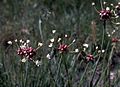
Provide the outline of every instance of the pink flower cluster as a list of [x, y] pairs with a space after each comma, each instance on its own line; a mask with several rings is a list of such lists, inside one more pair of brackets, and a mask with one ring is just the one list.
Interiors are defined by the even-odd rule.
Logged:
[[86, 58], [88, 62], [89, 61], [93, 61], [94, 59], [93, 55], [89, 54], [88, 54]]
[[114, 43], [119, 42], [119, 39], [117, 38], [112, 38], [112, 42]]
[[110, 10], [101, 10], [99, 14], [100, 15], [100, 19], [105, 20], [109, 19], [110, 18], [112, 13], [111, 12]]
[[36, 55], [36, 50], [31, 47], [25, 47], [21, 48], [18, 48], [17, 53], [19, 55], [23, 58], [24, 57], [29, 59], [32, 60], [33, 56]]
[[58, 49], [60, 52], [64, 52], [68, 50], [68, 45], [64, 44], [60, 44], [58, 48]]

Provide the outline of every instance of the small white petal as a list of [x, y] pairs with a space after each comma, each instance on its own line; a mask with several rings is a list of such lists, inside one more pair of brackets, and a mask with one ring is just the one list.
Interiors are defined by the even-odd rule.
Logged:
[[24, 58], [20, 61], [22, 62], [26, 62], [27, 60], [28, 59]]
[[109, 5], [113, 6], [115, 5], [111, 4]]
[[43, 46], [43, 43], [40, 43], [39, 41], [38, 45], [39, 47]]
[[115, 16], [115, 18], [119, 18], [119, 16]]
[[110, 80], [113, 80], [115, 77], [115, 73], [114, 72], [110, 72]]
[[52, 39], [49, 40], [53, 43], [55, 41], [53, 37]]
[[109, 37], [112, 35], [108, 34], [108, 38]]
[[111, 71], [110, 75], [114, 75], [113, 71], [112, 73]]
[[21, 39], [18, 41], [22, 43], [24, 41]]
[[62, 41], [61, 40], [61, 38], [58, 38], [58, 42]]
[[15, 43], [16, 42], [19, 40], [15, 39]]
[[115, 32], [115, 30], [112, 31]]
[[96, 51], [98, 48], [98, 46], [96, 46]]
[[83, 48], [83, 51], [86, 51], [86, 48]]
[[27, 46], [27, 43], [22, 44], [25, 46]]
[[92, 6], [96, 5], [94, 4], [96, 3], [92, 2]]
[[66, 39], [68, 36], [66, 33], [65, 35]]
[[39, 67], [40, 66], [42, 62], [38, 60], [34, 62], [36, 63], [35, 64]]
[[55, 32], [56, 34], [56, 30], [52, 30], [53, 35]]
[[103, 2], [103, 4], [106, 4], [108, 2]]
[[117, 23], [116, 24], [116, 25], [120, 25], [120, 22], [119, 22]]
[[30, 43], [30, 40], [27, 40], [26, 43]]
[[102, 53], [106, 52], [104, 51], [106, 50], [102, 50]]
[[106, 10], [109, 11], [111, 9], [108, 7], [106, 7]]
[[12, 45], [12, 41], [10, 41], [6, 42], [10, 45]]
[[26, 46], [25, 45], [21, 45], [20, 48], [26, 48]]
[[49, 59], [51, 59], [50, 54], [47, 54], [46, 58], [47, 57]]
[[88, 48], [90, 46], [87, 44], [83, 44], [84, 47]]
[[113, 35], [115, 32], [115, 30], [113, 30], [112, 33]]
[[78, 53], [79, 51], [79, 49], [75, 49], [75, 52]]
[[53, 43], [50, 43], [48, 47], [52, 47], [53, 45]]
[[100, 49], [99, 51], [98, 49], [98, 53], [101, 53]]
[[76, 41], [75, 38], [72, 42], [74, 43]]
[[118, 5], [114, 8], [118, 8], [119, 6]]

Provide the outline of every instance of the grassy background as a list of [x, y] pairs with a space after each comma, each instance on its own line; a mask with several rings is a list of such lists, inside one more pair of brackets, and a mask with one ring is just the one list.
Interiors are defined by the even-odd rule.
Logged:
[[[92, 21], [95, 21], [96, 25], [96, 40], [100, 44], [101, 44], [102, 34], [102, 23], [99, 19], [99, 16], [91, 5], [92, 2], [95, 2], [98, 9], [101, 9], [100, 4], [100, 0], [46, 0], [1, 0], [0, 3], [0, 58], [0, 87], [87, 87], [91, 77], [92, 74], [93, 76], [93, 70], [91, 69], [95, 69], [95, 65], [90, 63], [90, 66], [89, 64], [85, 64], [80, 61], [74, 60], [72, 59], [77, 58], [78, 55], [69, 54], [62, 56], [67, 59], [65, 59], [61, 60], [62, 62], [60, 69], [59, 70], [60, 63], [60, 55], [58, 55], [58, 59], [54, 61], [48, 61], [48, 60], [44, 58], [49, 50], [47, 46], [43, 48], [47, 51], [38, 50], [36, 58], [39, 58], [43, 60], [41, 67], [37, 67], [33, 64], [29, 62], [25, 63], [20, 63], [19, 60], [20, 59], [16, 53], [16, 46], [7, 44], [8, 41], [13, 41], [16, 39], [30, 39], [32, 47], [36, 47], [38, 41], [39, 42], [46, 42], [43, 44], [48, 44], [49, 40], [52, 36], [51, 31], [53, 30], [57, 30], [57, 35], [66, 34], [72, 38], [76, 38], [77, 42], [70, 48], [73, 49], [82, 46], [83, 43], [90, 43], [94, 44], [92, 36], [92, 28], [91, 30], [92, 24], [91, 26]], [[111, 3], [115, 3], [118, 1], [116, 0], [105, 0]], [[69, 76], [66, 75], [66, 71], [65, 64], [67, 64], [67, 68], [69, 72]], [[116, 83], [115, 87], [119, 87], [119, 77], [116, 82], [114, 83]], [[105, 49], [106, 49], [107, 41], [110, 39], [106, 38], [108, 39], [104, 42]], [[109, 27], [109, 31], [114, 29], [109, 26], [107, 26], [107, 30]], [[42, 37], [39, 30], [40, 26], [42, 30]], [[97, 67], [105, 66], [103, 62], [102, 64], [101, 64]], [[79, 77], [81, 77], [84, 76], [84, 79], [81, 81]], [[88, 72], [83, 75], [83, 71]], [[81, 64], [83, 64], [84, 67], [81, 67]], [[104, 86], [101, 87], [108, 87], [108, 85]], [[41, 27], [39, 23], [41, 20]], [[72, 61], [75, 61], [73, 65]], [[79, 81], [82, 85], [80, 86]], [[118, 34], [115, 36], [119, 36]], [[110, 52], [111, 51], [109, 51], [108, 56]], [[106, 84], [108, 83], [106, 80]], [[103, 55], [104, 56], [108, 54]], [[63, 62], [66, 61], [66, 63]], [[118, 49], [119, 51], [119, 46]]]

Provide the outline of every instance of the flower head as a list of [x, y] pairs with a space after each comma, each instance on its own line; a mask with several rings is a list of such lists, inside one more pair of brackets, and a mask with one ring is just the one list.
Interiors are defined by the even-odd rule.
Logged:
[[88, 62], [89, 61], [93, 61], [94, 57], [92, 56], [94, 55], [88, 54], [86, 58]]
[[64, 44], [60, 44], [58, 48], [59, 51], [62, 52], [66, 52], [68, 49], [68, 45]]
[[110, 7], [106, 7], [106, 3], [108, 2], [103, 2], [103, 7], [100, 7], [103, 9], [99, 10], [96, 8], [94, 3], [92, 3], [92, 7], [93, 5], [96, 11], [99, 15], [101, 20], [104, 20], [105, 21], [111, 18], [112, 17], [112, 13], [113, 13], [111, 8], [110, 10], [111, 5]]
[[119, 39], [115, 38], [112, 38], [112, 42], [114, 43], [119, 42]]
[[104, 10], [106, 9], [102, 10], [101, 10], [99, 14], [100, 15], [100, 19], [105, 20], [109, 19], [110, 18], [112, 14], [110, 10], [108, 9]]
[[20, 44], [20, 45], [17, 50], [17, 54], [20, 56], [21, 56], [22, 59], [21, 60], [22, 62], [26, 62], [26, 60], [33, 60], [33, 58], [36, 54], [36, 50], [38, 50], [33, 48], [34, 47], [29, 46], [30, 40], [25, 40], [27, 41], [21, 40], [19, 40]]
[[18, 47], [17, 54], [20, 55], [22, 57], [24, 57], [28, 59], [32, 60], [33, 56], [36, 54], [36, 50], [34, 48], [30, 47], [20, 47], [19, 49]]

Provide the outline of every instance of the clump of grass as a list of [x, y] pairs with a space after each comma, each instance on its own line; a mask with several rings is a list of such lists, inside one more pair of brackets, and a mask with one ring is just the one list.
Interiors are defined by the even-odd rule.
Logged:
[[[1, 47], [0, 54], [1, 57], [0, 62], [0, 87], [111, 87], [113, 86], [118, 87], [120, 82], [119, 81], [120, 76], [119, 75], [119, 67], [114, 64], [116, 55], [118, 54], [116, 49], [120, 40], [116, 35], [116, 32], [119, 27], [119, 20], [120, 3], [116, 4], [110, 4], [107, 2], [101, 2], [101, 9], [97, 11], [95, 3], [91, 3], [95, 9], [100, 21], [92, 21], [90, 26], [85, 24], [90, 30], [83, 35], [81, 30], [79, 31], [80, 25], [79, 20], [75, 17], [77, 13], [74, 6], [75, 2], [74, 0], [72, 4], [68, 3], [74, 8], [75, 13], [69, 13], [65, 12], [63, 8], [67, 8], [63, 5], [67, 3], [63, 1], [58, 3], [63, 6], [62, 9], [59, 13], [64, 12], [63, 19], [61, 16], [59, 19], [60, 21], [56, 20], [54, 11], [49, 13], [47, 9], [43, 11], [48, 12], [43, 15], [40, 13], [42, 16], [38, 18], [38, 28], [35, 29], [37, 30], [31, 29], [29, 25], [30, 31], [26, 28], [22, 29], [22, 33], [23, 31], [27, 37], [20, 38], [22, 39], [17, 38], [6, 40], [6, 44], [9, 46], [5, 49]], [[28, 7], [32, 5], [37, 9], [37, 3], [33, 2], [33, 4], [28, 2]], [[98, 27], [97, 22], [99, 22], [102, 26]], [[56, 9], [60, 9], [60, 7], [55, 5]], [[108, 27], [113, 30], [108, 32]], [[67, 21], [72, 17], [71, 22]], [[96, 29], [101, 29], [101, 32], [100, 32]], [[77, 12], [79, 7], [77, 4]], [[43, 4], [47, 3], [45, 0]], [[71, 30], [76, 27], [77, 29]], [[101, 38], [97, 35], [100, 34]], [[67, 30], [66, 28], [71, 28]], [[9, 52], [4, 50], [9, 50]], [[85, 20], [81, 21], [84, 22]], [[32, 35], [31, 32], [29, 32], [32, 31]], [[47, 31], [49, 32], [44, 32]]]

